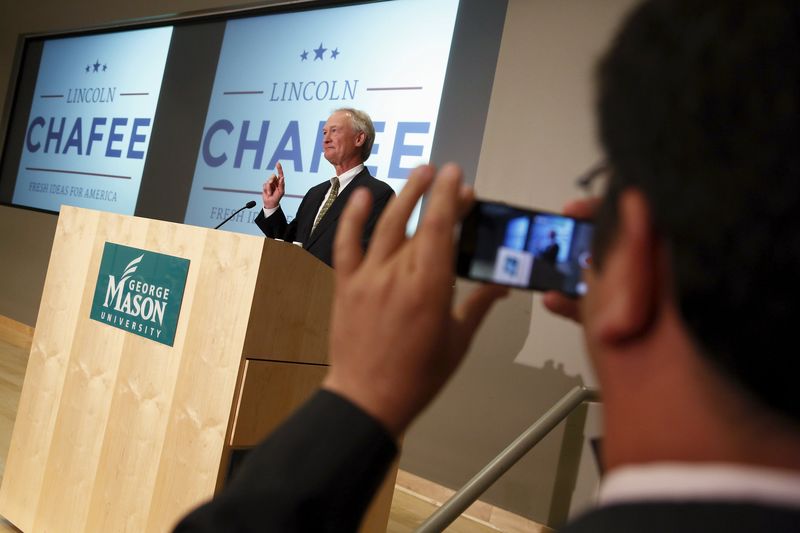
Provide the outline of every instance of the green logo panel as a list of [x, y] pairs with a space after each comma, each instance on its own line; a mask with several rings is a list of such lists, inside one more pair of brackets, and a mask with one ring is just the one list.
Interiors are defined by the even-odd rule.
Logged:
[[92, 319], [169, 346], [173, 346], [190, 260], [107, 242], [104, 247], [90, 314]]

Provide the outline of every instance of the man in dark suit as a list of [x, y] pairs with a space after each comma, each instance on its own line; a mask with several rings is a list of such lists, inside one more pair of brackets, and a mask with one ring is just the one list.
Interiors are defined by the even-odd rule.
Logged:
[[373, 209], [362, 234], [362, 246], [366, 249], [376, 221], [395, 192], [385, 183], [371, 176], [364, 164], [371, 152], [375, 136], [375, 131], [370, 117], [364, 112], [350, 108], [343, 108], [334, 112], [328, 119], [323, 129], [323, 149], [325, 158], [335, 167], [336, 176], [310, 189], [301, 202], [295, 217], [289, 224], [279, 204], [285, 192], [285, 180], [281, 163], [276, 164], [276, 172], [263, 185], [262, 196], [264, 208], [254, 221], [267, 237], [278, 238], [291, 242], [301, 242], [304, 249], [330, 266], [332, 262], [332, 245], [339, 216], [351, 193], [360, 186], [369, 190], [373, 198]]
[[[598, 507], [564, 527], [563, 532], [800, 532], [800, 401], [796, 398], [800, 359], [792, 352], [800, 309], [800, 103], [800, 11], [795, 0], [764, 0], [744, 3], [727, 0], [649, 0], [633, 10], [600, 66], [598, 103], [601, 140], [611, 171], [603, 199], [569, 204], [564, 212], [577, 217], [595, 216], [596, 228], [587, 294], [580, 303], [555, 293], [545, 294], [545, 305], [552, 311], [582, 323], [587, 347], [601, 387], [604, 412], [603, 479]], [[369, 194], [354, 194], [344, 212], [336, 240], [336, 286], [330, 344], [331, 369], [320, 392], [258, 449], [221, 497], [187, 518], [184, 530], [353, 531], [371, 493], [397, 449], [394, 442], [454, 371], [484, 314], [502, 291], [482, 286], [453, 308], [453, 228], [470, 199], [457, 168], [446, 166], [433, 183], [433, 169], [420, 167], [378, 223], [371, 248], [364, 255], [359, 238], [371, 211]], [[406, 240], [402, 229], [417, 200], [432, 184], [432, 194], [416, 236]]]

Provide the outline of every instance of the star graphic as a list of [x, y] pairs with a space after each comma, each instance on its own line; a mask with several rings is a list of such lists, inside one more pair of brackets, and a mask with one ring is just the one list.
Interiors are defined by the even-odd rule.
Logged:
[[308, 55], [308, 51], [304, 50], [300, 55], [301, 59], [301, 61], [303, 61], [307, 60]]
[[93, 72], [98, 72], [100, 66], [99, 60], [95, 60], [97, 61], [92, 65], [93, 67]]
[[322, 41], [317, 49], [313, 49], [315, 56], [314, 60], [318, 59], [323, 60], [323, 55], [326, 50], [327, 52], [327, 48], [323, 48], [323, 46]]
[[90, 72], [91, 66], [89, 65], [87, 65], [85, 69], [85, 72]]
[[338, 50], [338, 47], [331, 51], [331, 58], [335, 60], [340, 53]]
[[104, 73], [107, 69], [107, 65], [104, 64], [102, 68], [102, 70]]

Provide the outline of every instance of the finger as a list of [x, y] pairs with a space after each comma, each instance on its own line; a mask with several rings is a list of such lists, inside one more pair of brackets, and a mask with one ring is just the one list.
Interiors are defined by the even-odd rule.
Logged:
[[372, 198], [370, 193], [364, 188], [357, 188], [351, 195], [340, 217], [334, 243], [333, 256], [333, 262], [337, 277], [341, 275], [347, 276], [356, 270], [361, 263], [363, 256], [361, 241], [365, 225], [370, 213]]
[[475, 201], [475, 195], [474, 190], [471, 186], [463, 184], [459, 192], [459, 220], [463, 219], [468, 213]]
[[478, 327], [482, 322], [488, 312], [496, 301], [506, 297], [509, 292], [509, 288], [498, 285], [481, 285], [472, 291], [463, 302], [456, 307], [453, 314], [455, 325], [451, 338], [456, 344], [450, 348], [457, 351], [465, 351]]
[[368, 256], [380, 261], [393, 253], [401, 243], [405, 242], [405, 233], [407, 222], [418, 201], [433, 181], [434, 171], [433, 166], [419, 166], [412, 172], [400, 193], [388, 203], [374, 230]]
[[462, 174], [460, 168], [453, 164], [443, 166], [438, 174], [431, 191], [422, 220], [415, 237], [419, 242], [419, 253], [415, 255], [420, 267], [430, 272], [452, 273], [452, 263], [454, 231], [458, 213]]
[[556, 291], [547, 291], [543, 297], [543, 305], [551, 312], [579, 323], [581, 322], [581, 317], [579, 304], [577, 300], [566, 296]]
[[565, 215], [576, 218], [588, 219], [592, 219], [600, 203], [600, 198], [590, 198], [588, 199], [579, 199], [573, 200], [564, 205], [562, 211]]
[[281, 163], [279, 162], [277, 162], [276, 167], [277, 174], [280, 179], [284, 179], [284, 175]]

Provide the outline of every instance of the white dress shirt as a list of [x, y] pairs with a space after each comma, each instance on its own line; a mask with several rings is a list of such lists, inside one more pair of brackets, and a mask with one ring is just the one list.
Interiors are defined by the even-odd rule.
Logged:
[[800, 473], [782, 470], [724, 463], [676, 463], [665, 462], [642, 465], [621, 467], [609, 472], [601, 484], [598, 502], [600, 506], [648, 501], [743, 501], [791, 507], [800, 507]]

